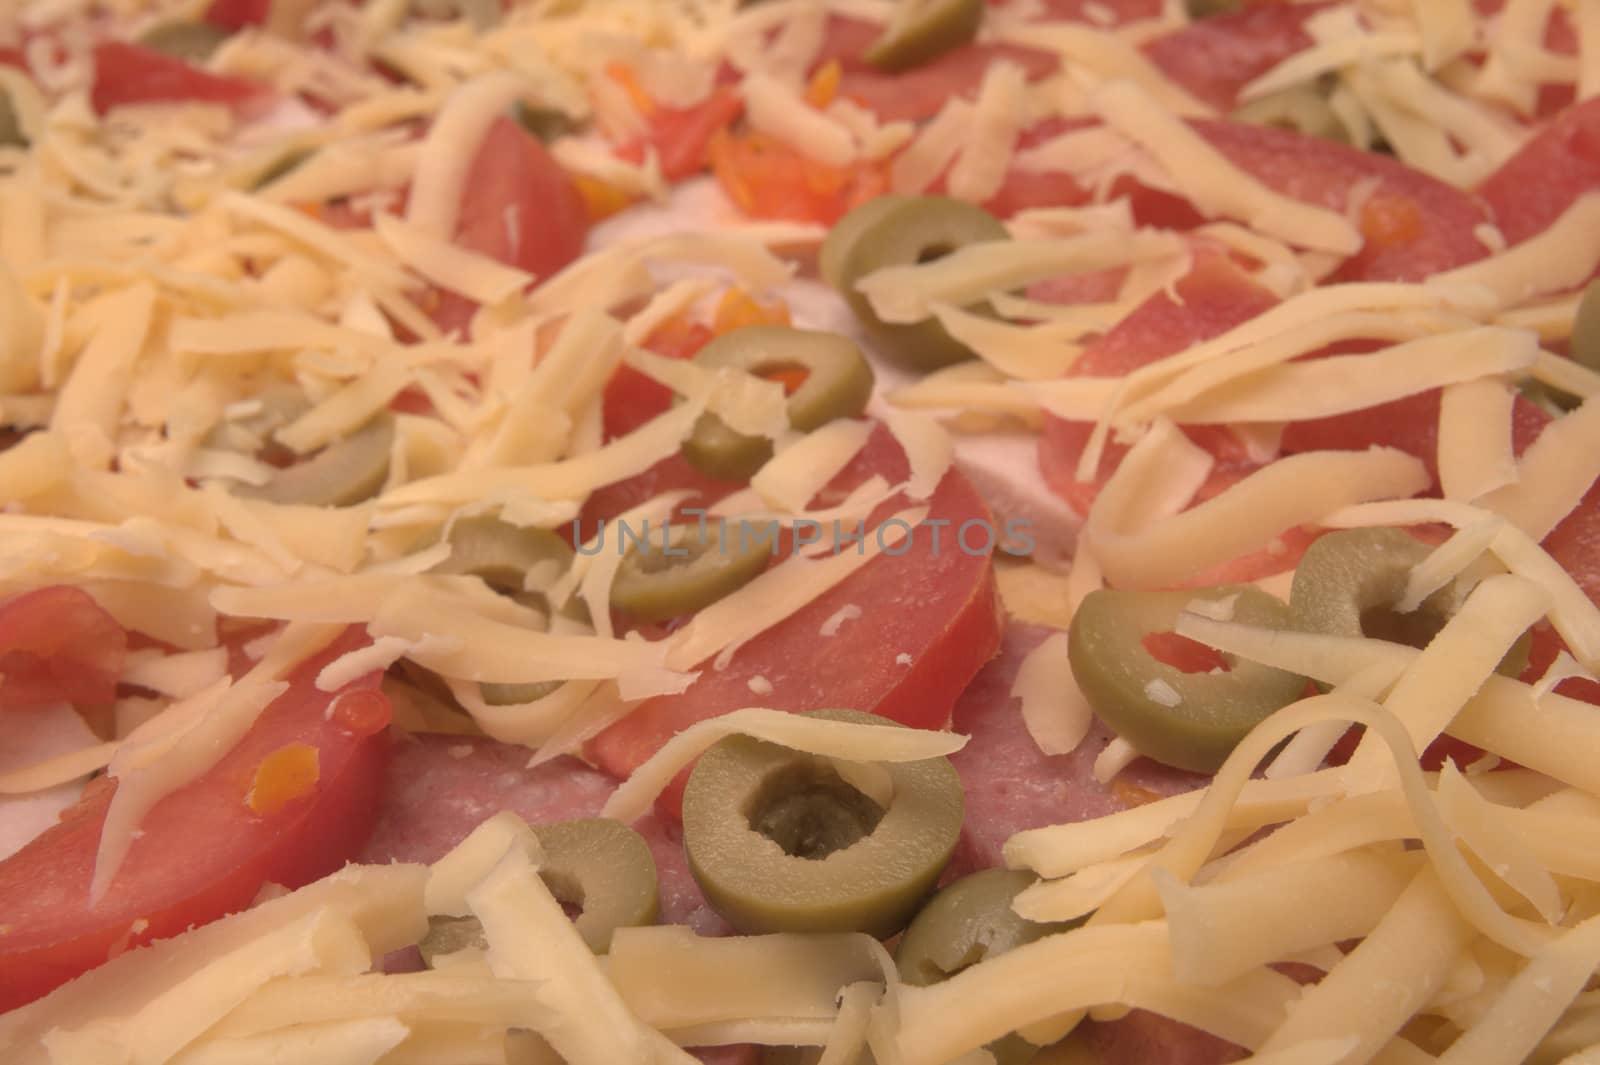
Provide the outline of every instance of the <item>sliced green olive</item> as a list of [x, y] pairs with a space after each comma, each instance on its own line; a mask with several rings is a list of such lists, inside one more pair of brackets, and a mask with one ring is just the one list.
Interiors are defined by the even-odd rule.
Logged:
[[1578, 398], [1534, 378], [1528, 377], [1517, 382], [1518, 391], [1521, 397], [1537, 406], [1553, 418], [1557, 418], [1575, 408], [1581, 402]]
[[535, 106], [519, 100], [513, 107], [513, 116], [521, 127], [546, 144], [573, 133], [577, 130], [577, 123], [569, 116], [560, 110]]
[[985, 8], [984, 0], [909, 0], [900, 5], [896, 16], [886, 28], [884, 34], [865, 52], [865, 59], [880, 70], [898, 72], [915, 68], [972, 41], [980, 28]]
[[295, 170], [315, 154], [315, 148], [300, 146], [286, 149], [269, 162], [251, 181], [251, 191], [258, 191], [286, 176]]
[[[860, 415], [870, 399], [875, 378], [867, 361], [855, 342], [836, 334], [774, 325], [757, 325], [734, 330], [711, 341], [694, 357], [698, 363], [712, 369], [732, 369], [759, 376], [787, 370], [804, 370], [805, 378], [787, 398], [786, 408], [790, 427], [806, 433], [836, 419]], [[684, 457], [703, 474], [725, 480], [748, 480], [771, 456], [774, 448], [768, 439], [736, 433], [714, 414], [703, 414], [683, 448]]]
[[559, 901], [580, 911], [573, 923], [593, 952], [607, 953], [616, 928], [653, 924], [658, 914], [658, 883], [655, 863], [648, 845], [636, 831], [618, 821], [596, 818], [532, 826], [546, 856], [539, 874]]
[[630, 546], [620, 564], [611, 588], [610, 606], [641, 621], [662, 621], [699, 611], [750, 582], [766, 568], [773, 547], [771, 540], [739, 535], [721, 536], [708, 529], [702, 537], [699, 525], [666, 526], [661, 534], [651, 537], [647, 528], [641, 541]]
[[[703, 755], [691, 773], [683, 799], [684, 847], [691, 871], [711, 906], [736, 928], [746, 933], [862, 931], [883, 938], [901, 929], [935, 885], [958, 840], [964, 807], [960, 781], [947, 758], [883, 765], [891, 782], [891, 797], [886, 808], [844, 781], [829, 761], [743, 735], [723, 739]], [[849, 710], [812, 711], [812, 717], [885, 725], [887, 719]]]
[[1071, 672], [1098, 716], [1141, 754], [1171, 766], [1199, 772], [1215, 772], [1240, 740], [1266, 716], [1299, 698], [1306, 682], [1301, 676], [1224, 655], [1227, 670], [1191, 674], [1156, 658], [1144, 644], [1147, 637], [1171, 632], [1180, 613], [1194, 600], [1232, 600], [1232, 619], [1247, 624], [1283, 628], [1289, 621], [1287, 605], [1252, 586], [1238, 585], [1206, 589], [1157, 592], [1098, 590], [1085, 598], [1073, 619], [1068, 637]]
[[480, 692], [485, 703], [496, 706], [510, 706], [527, 704], [547, 697], [561, 686], [562, 681], [547, 681], [534, 683], [506, 683], [488, 682], [480, 683]]
[[1233, 13], [1242, 9], [1242, 0], [1186, 0], [1186, 8], [1191, 18], [1197, 19]]
[[[892, 359], [916, 370], [932, 370], [973, 357], [973, 353], [932, 319], [914, 323], [892, 324], [883, 322], [855, 286], [862, 278], [881, 269], [930, 262], [971, 244], [1008, 240], [1009, 235], [1003, 224], [981, 208], [946, 196], [908, 197], [885, 208], [868, 203], [840, 221], [837, 227], [847, 227], [829, 259], [836, 276], [835, 286], [872, 340]], [[871, 211], [867, 218], [852, 220], [852, 214]]]
[[139, 43], [151, 49], [185, 61], [195, 62], [204, 61], [230, 36], [229, 31], [204, 21], [176, 20], [156, 25], [140, 37]]
[[328, 446], [310, 458], [277, 471], [270, 481], [260, 486], [242, 486], [236, 490], [239, 494], [278, 503], [326, 506], [346, 506], [366, 500], [377, 493], [387, 476], [394, 431], [393, 417], [381, 413], [352, 435]]
[[477, 32], [493, 28], [500, 22], [503, 16], [500, 0], [412, 0], [411, 6], [413, 11], [426, 17], [445, 19], [466, 18]]
[[21, 122], [9, 93], [0, 88], [0, 148], [9, 147], [27, 148], [29, 142], [22, 129]]
[[451, 525], [446, 539], [452, 550], [449, 558], [433, 567], [430, 572], [476, 576], [495, 589], [510, 594], [523, 592], [529, 572], [539, 569], [549, 570], [552, 576], [566, 572], [572, 565], [574, 550], [556, 534], [546, 529], [519, 527], [496, 517], [475, 516], [459, 519]]
[[1570, 353], [1573, 360], [1589, 369], [1600, 373], [1600, 279], [1589, 282], [1580, 300], [1574, 319], [1570, 342]]
[[[1363, 636], [1424, 648], [1458, 610], [1484, 573], [1470, 569], [1423, 601], [1416, 610], [1404, 614], [1395, 609], [1405, 592], [1411, 570], [1430, 555], [1432, 549], [1398, 528], [1371, 528], [1331, 532], [1317, 539], [1305, 553], [1295, 571], [1290, 598], [1291, 625], [1297, 630], [1345, 636]], [[1505, 675], [1518, 676], [1527, 663], [1531, 638], [1526, 633], [1507, 651], [1497, 670]]]
[[818, 253], [818, 275], [829, 286], [838, 288], [844, 259], [856, 245], [862, 233], [867, 231], [888, 211], [907, 201], [909, 197], [896, 194], [884, 194], [876, 197], [847, 213], [832, 226]]
[[434, 967], [436, 956], [455, 953], [467, 949], [486, 950], [488, 945], [480, 920], [474, 917], [433, 916], [429, 918], [429, 931], [417, 945], [428, 967]]
[[[574, 927], [593, 952], [607, 953], [616, 928], [654, 924], [659, 907], [657, 870], [649, 846], [637, 832], [620, 822], [595, 818], [531, 826], [545, 854], [538, 873], [554, 897], [570, 911], [576, 911]], [[488, 947], [481, 924], [476, 917], [436, 917], [430, 918], [428, 933], [418, 946], [430, 967], [435, 955]]]
[[[895, 957], [902, 981], [916, 987], [937, 983], [977, 963], [1053, 933], [1068, 930], [1082, 921], [1043, 925], [1021, 918], [1012, 908], [1012, 902], [1022, 890], [1037, 881], [1032, 874], [1016, 870], [990, 869], [968, 875], [944, 887], [923, 907], [902, 936]], [[1021, 1065], [1034, 1057], [1039, 1048], [1014, 1033], [987, 1045], [999, 1065]]]

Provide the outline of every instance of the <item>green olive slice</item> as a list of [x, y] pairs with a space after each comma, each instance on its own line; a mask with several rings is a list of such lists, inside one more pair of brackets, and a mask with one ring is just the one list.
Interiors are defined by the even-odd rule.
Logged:
[[[684, 846], [690, 869], [711, 906], [736, 928], [746, 933], [862, 931], [883, 938], [901, 929], [934, 886], [957, 844], [964, 807], [960, 781], [947, 758], [883, 765], [891, 783], [891, 797], [886, 808], [845, 782], [829, 761], [744, 735], [723, 739], [703, 755], [691, 773], [683, 799]], [[887, 719], [850, 710], [822, 710], [811, 715], [832, 720], [888, 725]]]
[[654, 537], [646, 526], [639, 541], [630, 545], [618, 568], [611, 589], [610, 606], [640, 621], [662, 621], [696, 612], [744, 586], [766, 568], [773, 546], [771, 539], [719, 534], [693, 524], [663, 526]]
[[490, 515], [459, 518], [450, 527], [446, 541], [452, 549], [450, 557], [431, 568], [430, 572], [476, 576], [495, 589], [510, 594], [523, 593], [528, 574], [537, 569], [548, 569], [553, 577], [570, 569], [574, 556], [573, 549], [556, 534], [546, 529], [520, 527]]
[[366, 500], [378, 492], [387, 476], [394, 433], [394, 420], [389, 414], [380, 414], [352, 435], [328, 446], [310, 458], [277, 471], [266, 484], [259, 486], [241, 486], [236, 490], [239, 494], [278, 503], [326, 506], [346, 506]]
[[431, 916], [429, 920], [429, 930], [418, 945], [424, 961], [430, 968], [435, 966], [435, 957], [470, 949], [486, 950], [488, 945], [481, 923], [476, 917]]
[[207, 22], [192, 20], [175, 20], [155, 25], [139, 38], [139, 43], [148, 48], [185, 61], [202, 62], [231, 36], [227, 30]]
[[[1463, 604], [1483, 572], [1470, 569], [1427, 598], [1413, 611], [1403, 614], [1395, 608], [1404, 596], [1411, 570], [1431, 554], [1431, 549], [1402, 530], [1391, 528], [1338, 530], [1321, 536], [1308, 548], [1296, 569], [1290, 593], [1290, 624], [1297, 630], [1344, 636], [1363, 636], [1424, 648]], [[1531, 637], [1525, 633], [1506, 653], [1497, 671], [1516, 677], [1527, 664]]]
[[849, 214], [838, 225], [848, 227], [840, 241], [849, 240], [848, 246], [837, 252], [835, 285], [871, 339], [887, 356], [912, 369], [930, 371], [974, 356], [935, 319], [906, 324], [883, 323], [865, 296], [856, 290], [856, 282], [880, 269], [928, 262], [972, 244], [1005, 240], [1010, 237], [1002, 223], [980, 207], [943, 196], [907, 197], [885, 208], [868, 203], [855, 211], [873, 211], [870, 217], [853, 222]]
[[1179, 614], [1192, 602], [1232, 599], [1232, 619], [1245, 624], [1282, 628], [1288, 626], [1288, 608], [1284, 603], [1252, 586], [1236, 585], [1202, 589], [1157, 592], [1098, 590], [1086, 597], [1072, 620], [1069, 636], [1069, 658], [1073, 675], [1093, 709], [1109, 727], [1144, 756], [1181, 769], [1214, 773], [1245, 735], [1272, 712], [1298, 699], [1304, 690], [1304, 677], [1226, 655], [1227, 670], [1191, 674], [1157, 659], [1145, 646], [1146, 637], [1172, 631]]
[[845, 259], [858, 242], [861, 234], [868, 231], [886, 212], [907, 201], [909, 197], [896, 194], [885, 194], [876, 197], [846, 214], [832, 226], [818, 253], [818, 275], [825, 283], [837, 289], [840, 285], [840, 273]]
[[9, 93], [0, 87], [0, 148], [9, 147], [27, 148], [29, 141], [22, 129], [21, 122]]
[[285, 149], [270, 160], [251, 180], [250, 187], [251, 191], [258, 191], [288, 175], [298, 168], [315, 154], [315, 149], [307, 146], [297, 146]]
[[912, 69], [972, 41], [980, 28], [985, 8], [984, 0], [907, 0], [899, 6], [895, 17], [865, 54], [865, 59], [879, 69], [891, 73]]
[[564, 682], [560, 681], [545, 681], [532, 683], [512, 683], [486, 682], [480, 683], [480, 692], [485, 703], [495, 706], [514, 706], [523, 705], [545, 698], [554, 693]]
[[1234, 13], [1240, 10], [1242, 6], [1242, 0], [1186, 0], [1186, 8], [1191, 18], [1198, 19]]
[[546, 856], [539, 873], [558, 901], [580, 910], [573, 924], [594, 953], [607, 953], [616, 928], [653, 924], [659, 907], [657, 869], [648, 845], [636, 831], [618, 821], [596, 818], [532, 826]]
[[1593, 371], [1600, 372], [1600, 278], [1589, 282], [1580, 300], [1574, 319], [1570, 341], [1570, 356], [1579, 364]]
[[1236, 108], [1228, 117], [1230, 121], [1246, 124], [1269, 126], [1287, 129], [1308, 136], [1345, 143], [1349, 141], [1348, 132], [1329, 103], [1326, 94], [1316, 86], [1300, 86], [1255, 99]]
[[570, 116], [560, 110], [532, 105], [519, 100], [513, 107], [513, 117], [522, 128], [546, 144], [577, 131], [577, 124]]
[[[1018, 870], [990, 869], [971, 874], [945, 886], [923, 907], [904, 932], [894, 956], [902, 981], [916, 987], [937, 983], [977, 963], [1053, 933], [1069, 930], [1083, 921], [1039, 924], [1017, 915], [1011, 905], [1018, 894], [1037, 880], [1032, 874]], [[998, 1065], [1022, 1065], [1036, 1055], [1039, 1048], [1014, 1032], [987, 1045]]]
[[[759, 376], [785, 370], [804, 370], [805, 378], [787, 398], [786, 408], [790, 427], [806, 433], [836, 419], [861, 415], [871, 397], [875, 377], [864, 355], [854, 342], [837, 334], [773, 325], [754, 325], [735, 330], [713, 339], [694, 357], [698, 363], [712, 369], [732, 369]], [[725, 480], [747, 480], [773, 455], [772, 443], [764, 438], [736, 433], [714, 414], [703, 414], [683, 447], [684, 457], [703, 474]]]

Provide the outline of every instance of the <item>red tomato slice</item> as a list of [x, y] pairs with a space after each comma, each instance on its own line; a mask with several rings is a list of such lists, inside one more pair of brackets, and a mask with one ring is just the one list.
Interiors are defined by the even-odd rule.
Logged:
[[[631, 432], [669, 409], [673, 394], [670, 389], [629, 366], [620, 366], [608, 383], [603, 398], [604, 439], [611, 440]], [[647, 349], [670, 358], [688, 360], [715, 335], [710, 328], [700, 323], [683, 324], [675, 318], [655, 331], [644, 345]]]
[[230, 31], [237, 31], [246, 27], [265, 24], [271, 12], [272, 0], [213, 0], [204, 15], [204, 21]]
[[[1220, 253], [1201, 250], [1188, 274], [1175, 285], [1180, 304], [1163, 292], [1153, 296], [1088, 348], [1069, 371], [1069, 376], [1122, 377], [1136, 369], [1222, 333], [1270, 308], [1277, 300]], [[1040, 440], [1039, 459], [1041, 471], [1050, 487], [1077, 510], [1085, 514], [1126, 451], [1124, 446], [1108, 443], [1096, 478], [1078, 482], [1075, 470], [1092, 431], [1091, 424], [1048, 417]], [[1242, 464], [1244, 458], [1225, 429], [1219, 427], [1194, 427], [1189, 435], [1229, 461]]]
[[1266, 4], [1198, 19], [1187, 26], [1149, 41], [1143, 48], [1146, 55], [1170, 77], [1198, 99], [1226, 113], [1236, 107], [1239, 91], [1249, 82], [1315, 42], [1303, 27], [1308, 18], [1332, 4], [1313, 3], [1309, 4]]
[[[458, 245], [533, 274], [541, 282], [580, 256], [588, 229], [588, 209], [572, 181], [538, 140], [506, 115], [493, 122], [468, 172], [455, 238]], [[476, 310], [476, 303], [456, 293], [442, 292], [434, 319], [445, 331], [464, 327]]]
[[1581, 196], [1600, 187], [1600, 97], [1585, 101], [1565, 112], [1532, 139], [1479, 186], [1478, 192], [1488, 203], [1497, 224], [1509, 243], [1516, 244], [1544, 231]]
[[111, 704], [126, 655], [128, 638], [122, 627], [83, 590], [69, 586], [53, 586], [31, 591], [0, 604], [0, 707], [17, 708], [40, 706], [65, 701], [81, 707]]
[[0, 47], [0, 65], [11, 66], [28, 74], [29, 67], [22, 49], [15, 47]]
[[[8, 915], [0, 931], [0, 1012], [22, 1005], [128, 948], [171, 935], [248, 906], [265, 882], [297, 887], [332, 872], [359, 849], [374, 823], [388, 751], [389, 705], [373, 673], [331, 695], [316, 689], [313, 681], [323, 664], [366, 643], [366, 634], [353, 629], [290, 675], [290, 688], [266, 708], [238, 745], [201, 777], [161, 800], [148, 814], [106, 898], [93, 910], [87, 904], [98, 841], [115, 784], [93, 786], [57, 825], [0, 865], [0, 909]], [[286, 769], [272, 800], [249, 802], [263, 763]], [[315, 750], [315, 779], [308, 782], [308, 754], [298, 744]]]
[[118, 41], [106, 41], [95, 46], [94, 53], [95, 72], [91, 92], [91, 102], [96, 114], [103, 115], [118, 106], [129, 104], [173, 102], [220, 103], [236, 109], [264, 103], [270, 93], [265, 87], [241, 78], [213, 74], [176, 58], [139, 45]]
[[664, 176], [669, 181], [679, 181], [704, 171], [710, 163], [710, 145], [715, 134], [730, 127], [743, 111], [743, 99], [736, 89], [726, 86], [715, 89], [702, 103], [683, 109], [658, 106], [648, 121], [648, 133], [618, 148], [618, 155], [631, 161], [642, 161], [647, 149], [654, 148]]
[[[676, 733], [695, 723], [756, 702], [795, 711], [829, 707], [854, 707], [921, 728], [942, 728], [959, 693], [999, 648], [1000, 620], [989, 556], [961, 551], [953, 538], [964, 521], [990, 521], [988, 510], [963, 475], [952, 470], [930, 499], [929, 520], [949, 520], [936, 550], [929, 528], [918, 528], [903, 555], [882, 555], [784, 621], [751, 639], [720, 673], [705, 666], [699, 680], [683, 694], [650, 700], [593, 740], [588, 751], [595, 763], [619, 777], [631, 773]], [[875, 472], [897, 483], [907, 472], [903, 454], [888, 432], [880, 427], [833, 487], [856, 485]], [[852, 603], [864, 612], [830, 641], [817, 635], [822, 623]], [[747, 682], [759, 674], [771, 685], [771, 693], [755, 698]], [[676, 816], [681, 793], [675, 789], [661, 801], [664, 809]], [[872, 520], [881, 522], [895, 507], [882, 507]]]

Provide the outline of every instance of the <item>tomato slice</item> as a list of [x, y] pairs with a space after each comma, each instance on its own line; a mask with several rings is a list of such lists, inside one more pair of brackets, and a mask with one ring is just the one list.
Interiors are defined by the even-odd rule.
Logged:
[[1152, 40], [1144, 46], [1144, 52], [1161, 70], [1200, 100], [1226, 113], [1236, 106], [1240, 90], [1251, 81], [1314, 43], [1304, 27], [1308, 18], [1333, 5], [1323, 2], [1304, 4], [1264, 4], [1198, 19], [1186, 26]]
[[0, 865], [0, 910], [8, 915], [0, 930], [0, 1012], [22, 1005], [127, 949], [245, 908], [268, 881], [296, 888], [335, 870], [360, 847], [373, 826], [389, 750], [389, 704], [372, 673], [329, 695], [313, 683], [321, 666], [368, 641], [363, 631], [352, 629], [289, 675], [290, 688], [266, 708], [238, 745], [202, 776], [158, 802], [147, 816], [105, 899], [91, 910], [87, 898], [100, 835], [115, 784], [98, 783], [52, 828]]
[[90, 98], [94, 111], [101, 116], [121, 105], [147, 103], [180, 102], [218, 103], [234, 108], [245, 108], [263, 103], [269, 92], [265, 87], [241, 78], [213, 74], [176, 58], [139, 45], [120, 41], [104, 41], [94, 48], [94, 75]]
[[1600, 96], [1570, 108], [1529, 141], [1479, 186], [1478, 192], [1488, 202], [1495, 221], [1509, 243], [1516, 244], [1544, 231], [1581, 196], [1600, 187]]
[[[588, 211], [572, 180], [537, 139], [506, 115], [492, 123], [473, 161], [466, 181], [454, 240], [461, 246], [532, 274], [537, 281], [544, 281], [581, 255], [588, 228]], [[478, 306], [462, 295], [443, 291], [433, 319], [447, 332], [465, 328]]]
[[63, 585], [36, 589], [0, 604], [0, 707], [24, 708], [67, 702], [81, 707], [111, 704], [128, 649], [128, 636], [112, 616], [79, 588]]
[[743, 111], [743, 99], [736, 89], [724, 85], [712, 91], [705, 100], [688, 108], [656, 106], [648, 118], [648, 132], [620, 147], [618, 153], [622, 158], [636, 162], [642, 161], [648, 149], [654, 149], [664, 177], [669, 181], [679, 181], [704, 171], [710, 163], [710, 146], [716, 134], [732, 125]]
[[[960, 550], [954, 538], [962, 522], [991, 520], [987, 508], [962, 473], [950, 471], [929, 501], [929, 521], [949, 521], [936, 548], [929, 528], [918, 528], [902, 555], [881, 555], [784, 621], [752, 638], [721, 672], [703, 664], [700, 678], [683, 694], [651, 699], [592, 741], [588, 752], [596, 765], [618, 776], [627, 776], [681, 729], [740, 707], [762, 704], [794, 711], [831, 707], [849, 707], [874, 712], [914, 727], [942, 728], [959, 693], [998, 649], [1001, 625], [989, 556]], [[897, 484], [907, 473], [904, 455], [889, 433], [881, 427], [832, 487], [847, 488], [876, 473]], [[831, 639], [818, 636], [824, 622], [849, 605], [862, 611]], [[682, 792], [675, 787], [662, 799], [661, 808], [676, 818]], [[748, 682], [760, 675], [772, 690], [755, 697]], [[883, 520], [897, 507], [881, 507], [868, 524]]]

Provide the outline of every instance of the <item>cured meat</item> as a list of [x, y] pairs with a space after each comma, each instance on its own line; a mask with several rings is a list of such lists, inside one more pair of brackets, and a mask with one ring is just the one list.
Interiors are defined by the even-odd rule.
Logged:
[[[966, 801], [965, 828], [953, 863], [963, 872], [1001, 865], [1001, 849], [1006, 839], [1021, 830], [1100, 817], [1145, 801], [1188, 791], [1209, 783], [1208, 776], [1177, 770], [1140, 758], [1105, 785], [1094, 780], [1092, 763], [1110, 740], [1112, 733], [1097, 721], [1078, 750], [1066, 756], [1048, 756], [1040, 752], [1022, 721], [1019, 702], [1009, 694], [1022, 659], [1052, 633], [1048, 628], [1012, 623], [1004, 635], [1000, 655], [977, 676], [955, 707], [952, 728], [971, 737], [966, 747], [951, 757], [961, 777]], [[1218, 1065], [1240, 1059], [1244, 1051], [1208, 1034], [1156, 1014], [1137, 1009], [1116, 1022], [1080, 1024], [1077, 1036], [1101, 1065]]]
[[[374, 833], [355, 860], [363, 863], [408, 862], [431, 863], [441, 857], [488, 817], [505, 809], [515, 813], [531, 825], [598, 816], [617, 781], [573, 758], [562, 758], [528, 769], [528, 749], [488, 739], [438, 734], [415, 734], [396, 741], [387, 784], [387, 794]], [[689, 870], [681, 848], [681, 831], [650, 814], [634, 825], [649, 845], [657, 865], [662, 923], [685, 924], [704, 936], [728, 934], [729, 926], [707, 905]]]
[[1149, 800], [1193, 790], [1210, 782], [1207, 776], [1174, 769], [1140, 758], [1106, 785], [1093, 779], [1092, 763], [1113, 737], [1109, 730], [1097, 721], [1083, 743], [1070, 755], [1048, 756], [1040, 752], [1022, 721], [1019, 701], [1009, 694], [1022, 659], [1052, 633], [1048, 628], [1012, 623], [1006, 630], [999, 656], [980, 672], [955, 706], [952, 728], [970, 737], [965, 748], [950, 757], [961, 777], [966, 801], [966, 820], [955, 862], [967, 871], [1002, 865], [1001, 849], [1006, 839], [1021, 830], [1100, 817]]

